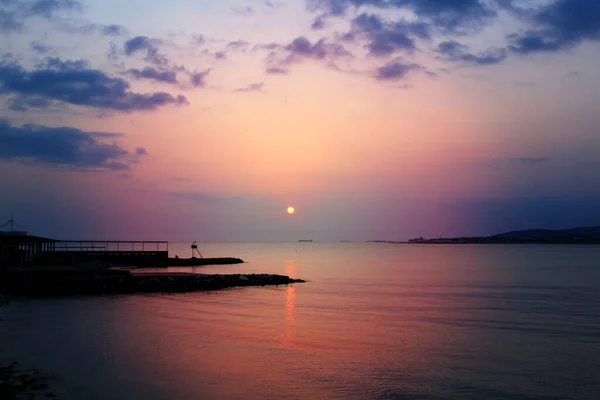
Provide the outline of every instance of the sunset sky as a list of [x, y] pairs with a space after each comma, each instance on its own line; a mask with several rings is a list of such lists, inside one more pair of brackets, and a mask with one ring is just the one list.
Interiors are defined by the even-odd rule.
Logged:
[[[266, 0], [0, 0], [0, 224], [12, 216], [33, 234], [64, 239], [227, 240], [402, 240], [414, 237], [481, 235], [528, 228], [563, 228], [600, 224], [600, 0]], [[295, 206], [295, 214], [287, 215], [287, 206]]]

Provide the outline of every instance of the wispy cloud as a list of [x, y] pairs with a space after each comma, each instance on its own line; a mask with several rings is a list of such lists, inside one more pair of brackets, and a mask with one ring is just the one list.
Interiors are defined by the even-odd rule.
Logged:
[[253, 83], [245, 87], [236, 89], [236, 91], [241, 92], [261, 92], [263, 91], [264, 83]]
[[507, 50], [502, 48], [493, 49], [477, 54], [470, 53], [468, 47], [452, 40], [439, 43], [437, 51], [445, 59], [449, 61], [458, 62], [475, 65], [488, 65], [497, 64], [503, 61], [507, 58]]
[[375, 74], [375, 79], [382, 81], [397, 80], [401, 80], [405, 78], [411, 71], [417, 70], [421, 70], [424, 68], [420, 65], [411, 63], [407, 63], [402, 60], [394, 60], [376, 69]]

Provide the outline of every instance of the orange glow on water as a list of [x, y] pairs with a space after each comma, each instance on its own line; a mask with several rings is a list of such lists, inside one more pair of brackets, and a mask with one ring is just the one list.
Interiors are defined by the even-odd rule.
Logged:
[[[295, 286], [291, 285], [286, 289], [285, 310], [285, 328], [284, 333], [282, 336], [281, 344], [285, 347], [293, 347], [295, 343], [294, 338], [294, 330], [295, 318], [294, 314], [296, 302], [296, 290]], [[294, 277], [296, 273], [295, 260], [289, 259], [291, 260], [286, 260], [285, 274], [291, 277]]]

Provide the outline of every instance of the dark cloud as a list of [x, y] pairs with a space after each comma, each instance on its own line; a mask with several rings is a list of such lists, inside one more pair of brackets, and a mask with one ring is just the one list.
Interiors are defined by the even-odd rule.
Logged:
[[[186, 73], [189, 77], [192, 87], [201, 87], [205, 86], [205, 78], [210, 73], [210, 69], [200, 72], [192, 72], [185, 67], [175, 64], [168, 59], [166, 55], [160, 53], [159, 47], [163, 42], [157, 39], [152, 39], [145, 36], [137, 36], [125, 42], [124, 47], [124, 51], [127, 56], [131, 56], [140, 52], [145, 55], [144, 60], [155, 67], [145, 68], [141, 70], [135, 69], [127, 71], [137, 78], [142, 78], [169, 83], [178, 83], [177, 76], [178, 72]], [[203, 42], [205, 39], [201, 36], [195, 36], [193, 42]], [[224, 56], [224, 52], [219, 55]]]
[[137, 36], [125, 42], [124, 47], [125, 55], [131, 56], [137, 53], [143, 53], [145, 56], [145, 61], [154, 65], [163, 66], [168, 64], [168, 60], [167, 57], [159, 52], [159, 47], [162, 43], [162, 41], [144, 36]]
[[23, 27], [24, 24], [22, 20], [19, 19], [16, 13], [7, 11], [0, 9], [0, 33], [6, 33], [20, 31]]
[[166, 105], [188, 105], [187, 99], [183, 96], [174, 96], [168, 93], [160, 92], [143, 94], [130, 91], [130, 84], [123, 79], [110, 77], [102, 71], [90, 69], [84, 61], [63, 61], [57, 58], [48, 58], [34, 70], [28, 71], [16, 62], [5, 57], [0, 63], [0, 95], [14, 94], [20, 97], [35, 97], [77, 105], [127, 112], [142, 110], [153, 110]]
[[190, 73], [190, 81], [194, 88], [195, 87], [204, 87], [206, 84], [206, 78], [211, 71], [211, 69], [207, 69], [207, 70], [200, 72], [196, 72]]
[[298, 63], [306, 59], [311, 59], [318, 60], [330, 63], [339, 58], [352, 56], [341, 44], [327, 42], [324, 38], [312, 43], [305, 37], [301, 36], [296, 38], [286, 45], [279, 45], [275, 44], [269, 45], [275, 49], [267, 56], [267, 73], [276, 74], [285, 74], [289, 72], [289, 67], [291, 64]]
[[518, 53], [525, 54], [546, 51], [557, 51], [571, 48], [586, 40], [600, 40], [600, 1], [594, 0], [556, 0], [550, 4], [540, 8], [533, 13], [529, 19], [536, 25], [536, 29], [532, 29], [516, 34], [508, 35], [512, 45], [510, 49]]
[[263, 91], [264, 83], [253, 83], [245, 87], [237, 89], [236, 91], [241, 92], [261, 92]]
[[[64, 166], [79, 169], [118, 170], [128, 169], [137, 156], [146, 154], [144, 149], [138, 148], [133, 155], [114, 141], [120, 134], [100, 132], [87, 132], [69, 127], [51, 127], [29, 124], [18, 127], [12, 126], [7, 120], [0, 120], [0, 160], [17, 161], [34, 164]], [[105, 143], [110, 139], [112, 143]]]
[[461, 62], [469, 64], [482, 65], [490, 65], [499, 63], [503, 61], [507, 58], [507, 49], [491, 49], [483, 53], [475, 54], [470, 53], [468, 47], [455, 41], [447, 41], [439, 44], [437, 51], [446, 59], [450, 61]]
[[414, 70], [420, 70], [424, 68], [417, 64], [408, 64], [401, 60], [396, 60], [388, 63], [381, 67], [377, 68], [375, 75], [376, 79], [381, 81], [390, 80], [401, 80], [405, 78], [408, 73]]
[[115, 43], [111, 42], [110, 41], [109, 48], [109, 49], [107, 53], [107, 57], [109, 60], [116, 61], [119, 59], [119, 48]]
[[313, 21], [311, 25], [311, 28], [315, 30], [320, 30], [325, 28], [325, 20], [323, 16], [317, 16]]
[[22, 112], [26, 112], [32, 109], [42, 109], [40, 110], [59, 109], [61, 104], [53, 100], [49, 99], [45, 97], [35, 96], [15, 96], [9, 100], [9, 108], [13, 111]]
[[223, 59], [227, 58], [226, 52], [220, 51], [219, 51], [215, 53], [214, 56], [217, 59]]
[[177, 78], [177, 74], [175, 71], [167, 70], [162, 71], [152, 67], [146, 67], [142, 69], [131, 69], [125, 72], [129, 75], [137, 79], [147, 79], [165, 83], [176, 84], [178, 83]]
[[102, 25], [99, 27], [100, 31], [103, 35], [110, 36], [118, 36], [122, 35], [126, 33], [126, 29], [124, 26], [113, 24], [109, 25]]
[[41, 16], [50, 19], [54, 18], [59, 13], [63, 11], [83, 11], [83, 4], [77, 0], [35, 0], [33, 1], [7, 1], [10, 3], [19, 3], [21, 12], [22, 12], [28, 16]]
[[337, 16], [345, 14], [350, 7], [357, 9], [362, 6], [383, 9], [405, 9], [413, 11], [418, 17], [435, 26], [437, 30], [446, 33], [464, 33], [479, 29], [492, 19], [497, 14], [487, 1], [479, 0], [307, 0], [308, 10], [324, 12], [329, 15]]
[[27, 19], [35, 17], [39, 17], [51, 20], [57, 19], [58, 15], [64, 12], [83, 11], [83, 6], [81, 2], [77, 0], [0, 0], [0, 32], [5, 33], [22, 31]]
[[351, 54], [342, 46], [335, 43], [327, 43], [325, 39], [321, 39], [313, 44], [307, 39], [302, 36], [296, 38], [284, 48], [293, 55], [318, 59], [323, 59], [329, 57], [334, 58], [339, 57], [348, 56]]
[[400, 20], [393, 23], [384, 23], [379, 16], [372, 14], [362, 13], [352, 20], [352, 30], [344, 37], [354, 39], [365, 36], [369, 41], [368, 47], [370, 55], [379, 56], [384, 56], [389, 55], [398, 50], [401, 50], [410, 52], [416, 49], [415, 42], [411, 36], [415, 36], [426, 39], [430, 39], [429, 29], [425, 23], [410, 23], [404, 20]]
[[46, 54], [52, 51], [52, 47], [48, 46], [44, 44], [41, 41], [37, 40], [36, 41], [32, 41], [30, 44], [30, 48], [34, 51], [39, 54]]

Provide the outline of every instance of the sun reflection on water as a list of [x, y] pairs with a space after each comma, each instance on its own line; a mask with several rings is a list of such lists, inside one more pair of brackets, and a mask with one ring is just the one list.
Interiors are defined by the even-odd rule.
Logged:
[[[290, 284], [285, 291], [286, 295], [284, 308], [285, 310], [284, 332], [282, 336], [281, 344], [285, 347], [293, 347], [295, 343], [294, 336], [294, 328], [295, 318], [294, 314], [296, 302], [296, 287]], [[287, 259], [285, 266], [285, 274], [291, 277], [295, 277], [296, 271], [295, 260], [291, 259]]]

